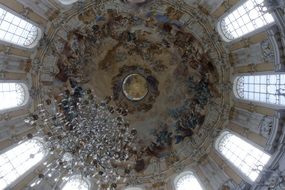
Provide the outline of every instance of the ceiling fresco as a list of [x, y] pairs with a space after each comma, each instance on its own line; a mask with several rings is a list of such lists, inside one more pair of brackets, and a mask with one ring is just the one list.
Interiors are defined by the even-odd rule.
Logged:
[[[226, 114], [228, 110], [223, 101], [226, 91], [223, 92], [223, 87], [227, 85], [223, 78], [230, 73], [225, 73], [223, 66], [223, 58], [217, 44], [209, 43], [214, 36], [206, 35], [208, 31], [203, 27], [199, 36], [186, 25], [185, 10], [174, 8], [171, 3], [144, 6], [137, 14], [126, 12], [126, 7], [119, 10], [106, 4], [104, 8], [99, 10], [88, 4], [80, 13], [74, 13], [66, 22], [67, 28], [56, 29], [52, 36], [45, 36], [41, 47], [43, 52], [39, 58], [43, 60], [52, 55], [56, 55], [57, 58], [54, 75], [56, 85], [52, 88], [46, 87], [49, 95], [54, 97], [43, 96], [44, 101], [58, 98], [58, 93], [63, 89], [72, 91], [79, 87], [90, 90], [100, 99], [110, 101], [109, 111], [119, 113], [126, 117], [129, 122], [130, 127], [136, 129], [136, 137], [132, 155], [124, 166], [124, 175], [133, 175], [141, 177], [154, 175], [153, 171], [155, 167], [160, 167], [159, 171], [163, 172], [189, 158], [194, 154], [199, 160], [207, 151], [194, 152], [209, 140], [210, 132], [220, 121], [221, 114]], [[198, 19], [196, 24], [203, 26], [203, 18], [196, 12], [192, 16]], [[186, 146], [189, 151], [183, 151]], [[44, 40], [53, 42], [45, 43]]]

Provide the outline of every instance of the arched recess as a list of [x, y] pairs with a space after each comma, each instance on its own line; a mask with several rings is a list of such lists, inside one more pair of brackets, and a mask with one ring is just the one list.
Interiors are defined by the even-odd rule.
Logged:
[[29, 100], [29, 94], [27, 85], [25, 83], [12, 81], [0, 81], [0, 113], [1, 113], [14, 110], [17, 109], [19, 109], [27, 104]]
[[228, 42], [239, 39], [242, 37], [252, 35], [253, 33], [262, 31], [267, 26], [274, 24], [274, 19], [272, 15], [268, 12], [267, 8], [264, 4], [264, 0], [243, 0], [235, 6], [227, 13], [220, 18], [217, 24], [217, 29], [224, 41]]
[[70, 176], [67, 180], [67, 181], [62, 184], [62, 186], [61, 190], [91, 190], [91, 186], [90, 181], [80, 175], [72, 175], [74, 176]]
[[237, 76], [234, 81], [234, 88], [233, 86], [235, 97], [242, 100], [257, 102], [268, 106], [279, 108], [281, 108], [285, 106], [285, 74], [275, 73], [277, 74], [265, 74], [249, 75], [245, 75]]
[[203, 190], [202, 186], [199, 181], [198, 179], [192, 171], [186, 171], [179, 174], [179, 175], [175, 177], [174, 182], [174, 189], [177, 190]]
[[22, 47], [27, 48], [34, 48], [38, 43], [40, 39], [42, 34], [41, 29], [34, 24], [24, 18], [18, 14], [4, 6], [5, 5], [0, 4], [0, 40], [5, 43], [12, 44]]
[[66, 5], [70, 5], [78, 1], [79, 0], [58, 0], [61, 4]]
[[215, 144], [215, 148], [230, 164], [246, 181], [250, 182], [254, 182], [258, 177], [260, 173], [268, 162], [270, 160], [271, 156], [258, 148], [257, 146], [243, 139], [237, 135], [229, 131], [224, 131], [217, 139]]
[[33, 140], [28, 140], [14, 146], [6, 151], [2, 152], [0, 155], [0, 187], [5, 189], [7, 187], [16, 181], [24, 176], [30, 170], [42, 161], [43, 159], [47, 154], [43, 146], [41, 139], [31, 139]]

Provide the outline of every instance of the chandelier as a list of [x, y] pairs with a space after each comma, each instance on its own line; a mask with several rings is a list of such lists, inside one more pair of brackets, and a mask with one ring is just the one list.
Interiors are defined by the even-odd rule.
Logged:
[[38, 105], [38, 110], [25, 121], [38, 130], [35, 135], [28, 134], [28, 138], [40, 137], [44, 141], [43, 146], [47, 151], [48, 149], [53, 161], [46, 166], [47, 173], [50, 171], [59, 171], [66, 174], [80, 174], [85, 177], [91, 177], [96, 179], [98, 184], [107, 184], [111, 187], [116, 187], [116, 182], [122, 178], [122, 174], [117, 172], [123, 168], [118, 168], [129, 159], [134, 148], [132, 145], [135, 139], [137, 131], [130, 128], [129, 124], [124, 117], [127, 115], [127, 111], [121, 108], [115, 107], [110, 105], [111, 97], [104, 98], [106, 99], [99, 102], [97, 97], [93, 95], [90, 89], [85, 90], [80, 87], [75, 87], [73, 92], [67, 91], [60, 94], [60, 100], [57, 101], [54, 111], [47, 110], [43, 104]]

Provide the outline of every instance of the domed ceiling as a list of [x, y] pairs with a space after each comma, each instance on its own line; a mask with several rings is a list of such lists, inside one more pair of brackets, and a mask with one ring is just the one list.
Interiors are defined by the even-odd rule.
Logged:
[[[50, 32], [43, 37], [34, 62], [40, 65], [37, 72], [32, 75], [39, 75], [39, 82], [35, 86], [43, 92], [39, 100], [47, 107], [51, 107], [51, 103], [58, 99], [61, 92], [68, 90], [72, 92], [79, 86], [85, 89], [90, 89], [99, 99], [108, 101], [108, 108], [110, 112], [118, 112], [126, 117], [131, 128], [136, 130], [136, 137], [131, 156], [124, 167], [129, 169], [123, 174], [135, 176], [136, 180], [152, 180], [155, 176], [166, 177], [174, 171], [187, 165], [196, 163], [205, 156], [216, 134], [222, 128], [228, 117], [230, 85], [229, 81], [230, 71], [226, 63], [228, 58], [217, 33], [214, 29], [213, 21], [197, 8], [193, 8], [183, 1], [155, 1], [136, 7], [120, 2], [102, 1], [102, 3], [87, 2], [56, 17], [49, 29]], [[48, 82], [42, 78], [47, 75], [46, 68], [51, 72], [52, 81]], [[55, 64], [51, 64], [51, 58]]]

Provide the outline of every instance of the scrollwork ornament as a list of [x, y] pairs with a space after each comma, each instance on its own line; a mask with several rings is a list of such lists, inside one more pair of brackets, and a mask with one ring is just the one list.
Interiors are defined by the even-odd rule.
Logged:
[[153, 176], [150, 181], [154, 184], [155, 183], [159, 183], [157, 182], [164, 181], [166, 178], [167, 177], [163, 174], [159, 174], [157, 175], [153, 175]]
[[225, 120], [225, 121], [229, 119], [230, 110], [230, 106], [228, 105], [223, 105], [223, 113], [221, 114], [223, 119]]
[[10, 54], [11, 47], [9, 46], [5, 46], [5, 50], [2, 52], [6, 55], [10, 55], [11, 53]]
[[225, 1], [224, 1], [223, 5], [227, 11], [228, 10], [231, 8], [230, 2], [231, 1], [227, 0]]
[[48, 35], [44, 33], [44, 34], [40, 41], [39, 42], [39, 48], [43, 48], [47, 47], [51, 44], [52, 40]]
[[20, 143], [18, 142], [22, 140], [22, 139], [23, 138], [16, 135], [11, 135], [10, 139], [12, 144]]
[[200, 158], [206, 154], [207, 152], [205, 148], [200, 148], [199, 150], [198, 148], [198, 152], [197, 150], [195, 155], [194, 153], [192, 158], [196, 163], [199, 162]]
[[235, 183], [233, 179], [230, 179], [225, 182], [224, 183], [219, 189], [220, 190], [235, 190], [237, 188], [237, 184]]
[[223, 82], [219, 84], [220, 90], [221, 91], [231, 92], [232, 91], [232, 87], [233, 85], [229, 82]]
[[0, 122], [2, 120], [9, 121], [11, 118], [9, 114], [10, 113], [3, 113], [5, 114], [1, 114], [0, 118]]
[[39, 72], [40, 68], [40, 60], [38, 58], [34, 58], [36, 59], [33, 59], [32, 64], [32, 72], [33, 74], [37, 74]]
[[215, 139], [219, 136], [223, 129], [217, 128], [216, 128], [212, 131], [211, 135], [213, 138], [214, 139]]
[[52, 23], [55, 28], [58, 28], [64, 26], [65, 22], [66, 24], [66, 19], [64, 15], [60, 15], [59, 17], [54, 20], [53, 21]]
[[143, 183], [139, 178], [134, 176], [130, 176], [128, 184], [134, 186], [136, 186]]
[[261, 47], [263, 59], [266, 61], [271, 61], [269, 60], [274, 59], [274, 51], [271, 44], [269, 40], [265, 40], [261, 42]]
[[174, 166], [174, 172], [177, 173], [181, 173], [183, 171], [184, 167], [184, 166], [181, 165], [183, 164], [178, 164]]
[[285, 171], [281, 171], [278, 169], [274, 171], [264, 169], [266, 170], [261, 172], [264, 173], [271, 173], [271, 175], [268, 180], [267, 180], [262, 184], [260, 185], [263, 187], [267, 187], [268, 190], [284, 190], [285, 188]]
[[184, 0], [178, 0], [176, 1], [175, 1], [178, 5], [180, 7], [185, 7], [186, 4]]
[[27, 17], [31, 10], [29, 7], [25, 7], [22, 9], [23, 10], [19, 12], [19, 14], [26, 18], [27, 18]]
[[36, 97], [37, 97], [41, 94], [41, 90], [38, 88], [32, 87], [29, 91], [30, 96], [34, 99], [36, 99]]
[[261, 135], [267, 138], [271, 135], [271, 133], [273, 125], [272, 117], [268, 116], [264, 116], [261, 120], [258, 127], [259, 128], [260, 134], [263, 134]]

